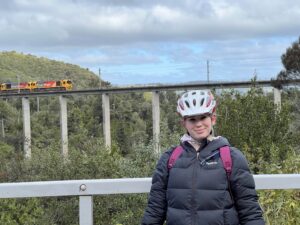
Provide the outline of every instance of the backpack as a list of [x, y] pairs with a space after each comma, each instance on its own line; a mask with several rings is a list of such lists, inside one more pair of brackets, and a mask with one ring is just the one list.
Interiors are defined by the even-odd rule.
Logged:
[[[223, 163], [224, 168], [226, 172], [229, 190], [232, 199], [233, 201], [233, 196], [230, 185], [230, 177], [232, 170], [232, 161], [231, 157], [230, 150], [229, 146], [224, 146], [220, 148], [220, 156]], [[169, 170], [174, 166], [177, 159], [179, 158], [183, 151], [183, 147], [180, 145], [176, 147], [175, 148], [172, 152], [171, 156], [169, 157], [168, 164], [168, 170]]]

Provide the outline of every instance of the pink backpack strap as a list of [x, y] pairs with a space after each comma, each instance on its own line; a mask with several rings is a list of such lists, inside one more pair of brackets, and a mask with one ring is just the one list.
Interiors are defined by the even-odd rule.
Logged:
[[231, 198], [234, 204], [234, 197], [233, 193], [231, 189], [230, 181], [230, 177], [232, 170], [232, 162], [230, 150], [229, 146], [224, 146], [220, 148], [220, 156], [223, 163], [224, 168], [226, 172], [227, 177], [228, 187]]
[[224, 146], [220, 148], [220, 154], [224, 167], [225, 170], [228, 177], [231, 175], [232, 169], [232, 161], [230, 152], [230, 148], [228, 146]]
[[182, 153], [183, 151], [183, 147], [180, 145], [176, 147], [172, 152], [171, 156], [169, 157], [168, 164], [168, 169], [170, 170], [174, 165], [176, 161]]

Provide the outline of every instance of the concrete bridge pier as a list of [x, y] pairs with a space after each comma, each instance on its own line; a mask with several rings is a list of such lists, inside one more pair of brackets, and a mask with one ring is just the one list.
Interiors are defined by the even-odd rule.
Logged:
[[274, 99], [274, 103], [277, 107], [277, 109], [280, 113], [281, 107], [281, 90], [277, 89], [278, 88], [273, 88]]
[[154, 149], [155, 153], [160, 154], [160, 142], [159, 138], [160, 134], [160, 112], [159, 97], [159, 93], [158, 91], [154, 91], [153, 93], [152, 91], [152, 108], [153, 126], [153, 137]]
[[59, 96], [60, 110], [60, 121], [61, 139], [61, 152], [63, 157], [66, 158], [68, 157], [68, 134], [67, 117], [67, 99], [63, 96]]
[[23, 121], [23, 139], [24, 141], [23, 146], [25, 157], [26, 158], [31, 158], [31, 135], [30, 116], [30, 106], [29, 99], [26, 97], [22, 97], [22, 103]]
[[1, 121], [1, 125], [2, 137], [4, 140], [5, 136], [5, 129], [4, 120], [2, 117]]
[[111, 147], [111, 133], [110, 116], [110, 108], [109, 95], [105, 93], [103, 94], [102, 95], [102, 102], [103, 120], [103, 130], [105, 143], [106, 147], [110, 149]]

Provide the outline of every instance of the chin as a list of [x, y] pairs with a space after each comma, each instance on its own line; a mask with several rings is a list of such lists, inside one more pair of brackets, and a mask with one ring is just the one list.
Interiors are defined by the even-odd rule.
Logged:
[[200, 141], [207, 138], [209, 136], [207, 135], [208, 136], [203, 135], [199, 136], [193, 137], [194, 139]]

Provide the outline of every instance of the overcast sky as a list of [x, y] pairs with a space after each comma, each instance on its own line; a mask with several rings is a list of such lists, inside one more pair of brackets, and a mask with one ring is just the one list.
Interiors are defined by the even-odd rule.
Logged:
[[78, 65], [84, 68], [88, 68], [97, 74], [101, 67], [101, 78], [116, 85], [160, 83], [176, 83], [207, 80], [207, 59], [209, 63], [209, 77], [211, 81], [225, 81], [248, 80], [252, 78], [255, 73], [260, 80], [269, 79], [276, 76], [282, 68], [280, 57], [293, 42], [298, 40], [300, 33], [300, 1], [289, 0], [173, 0], [25, 0], [2, 0], [0, 10], [0, 51], [16, 51], [45, 57]]

